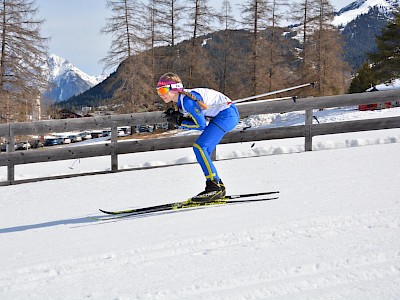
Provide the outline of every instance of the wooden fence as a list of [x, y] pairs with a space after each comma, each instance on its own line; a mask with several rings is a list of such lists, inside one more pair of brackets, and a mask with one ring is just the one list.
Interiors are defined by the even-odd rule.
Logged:
[[[7, 152], [0, 154], [0, 166], [7, 166], [7, 181], [0, 182], [0, 185], [7, 185], [53, 178], [61, 178], [58, 176], [20, 180], [15, 180], [15, 165], [103, 156], [111, 156], [111, 172], [118, 172], [118, 155], [123, 154], [150, 151], [191, 147], [197, 136], [193, 135], [117, 142], [118, 132], [116, 127], [125, 126], [137, 126], [147, 124], [154, 124], [166, 122], [162, 112], [153, 112], [128, 114], [74, 119], [52, 120], [32, 122], [9, 123], [0, 125], [0, 137], [5, 137], [8, 144]], [[305, 111], [305, 120], [304, 125], [285, 127], [244, 130], [230, 132], [222, 140], [220, 144], [301, 137], [305, 137], [305, 151], [312, 151], [312, 136], [350, 132], [396, 128], [400, 128], [400, 117], [396, 117], [317, 124], [313, 124], [313, 110], [328, 108], [352, 106], [377, 103], [396, 102], [400, 101], [400, 89], [386, 91], [322, 97], [315, 97], [298, 99], [264, 100], [237, 104], [241, 117], [262, 114], [298, 111]], [[40, 135], [63, 132], [93, 130], [111, 128], [111, 140], [101, 144], [34, 150], [14, 152], [15, 136]], [[86, 174], [63, 175], [62, 177], [81, 176]]]

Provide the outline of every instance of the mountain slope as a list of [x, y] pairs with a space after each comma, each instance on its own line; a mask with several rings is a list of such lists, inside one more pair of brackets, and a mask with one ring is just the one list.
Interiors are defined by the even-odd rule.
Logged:
[[371, 9], [376, 8], [380, 10], [383, 13], [391, 12], [394, 8], [398, 6], [398, 1], [394, 0], [357, 0], [346, 6], [338, 11], [333, 23], [334, 25], [342, 28], [355, 19], [360, 16], [369, 13]]
[[393, 17], [393, 11], [400, 6], [400, 0], [358, 0], [339, 10], [333, 22], [333, 24], [339, 27], [342, 31], [344, 42], [344, 46], [345, 60], [351, 65], [353, 72], [357, 71], [367, 58], [367, 54], [376, 51], [376, 46], [375, 37], [380, 35], [381, 31]]
[[[225, 31], [216, 31], [198, 38], [203, 48], [208, 55], [207, 69], [210, 74], [209, 77], [216, 78], [216, 83], [221, 76], [221, 64], [224, 58], [221, 48], [224, 43], [225, 35], [228, 34], [230, 47], [235, 50], [235, 54], [230, 56], [231, 63], [227, 64], [228, 72], [233, 73], [240, 68], [245, 68], [245, 58], [251, 51], [251, 41], [252, 37], [247, 30], [230, 30], [226, 33]], [[124, 73], [129, 73], [128, 67], [121, 63], [115, 72], [111, 74], [108, 78], [99, 84], [85, 92], [60, 103], [59, 106], [71, 109], [74, 107], [107, 105], [115, 90], [119, 84], [119, 75]], [[172, 51], [180, 53], [182, 58], [175, 67], [174, 72], [186, 72], [187, 68], [185, 59], [190, 49], [190, 40], [185, 40], [174, 46], [176, 48], [166, 47], [162, 47], [156, 48], [156, 57], [158, 66], [166, 68], [162, 58]], [[299, 47], [298, 40], [291, 37], [287, 32], [286, 28], [275, 28], [275, 35], [280, 39], [281, 55], [287, 59], [283, 61], [294, 61], [291, 56], [295, 49]], [[160, 100], [155, 94], [153, 100], [150, 94], [148, 103], [152, 103]], [[264, 33], [266, 39], [271, 33], [267, 29]], [[134, 99], [136, 105], [140, 105], [138, 99]], [[230, 83], [231, 87], [230, 92], [234, 89], [234, 84]], [[232, 97], [241, 97], [236, 92]], [[163, 69], [159, 69], [161, 76]], [[171, 71], [169, 68], [163, 72]], [[199, 83], [204, 86], [208, 84]]]

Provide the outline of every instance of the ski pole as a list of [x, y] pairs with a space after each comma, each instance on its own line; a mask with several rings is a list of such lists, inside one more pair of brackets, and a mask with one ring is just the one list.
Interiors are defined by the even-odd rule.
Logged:
[[[290, 96], [286, 97], [276, 98], [270, 99], [258, 100], [257, 103], [260, 103], [272, 101], [289, 100], [293, 100], [293, 102], [296, 102], [297, 96]], [[248, 102], [243, 102], [237, 103], [238, 106], [241, 105], [251, 104], [250, 101]], [[233, 101], [232, 103], [234, 103]]]
[[249, 97], [240, 99], [233, 101], [233, 103], [238, 103], [247, 101], [252, 100], [258, 98], [267, 96], [280, 93], [297, 89], [309, 86], [314, 86], [315, 83], [314, 82], [312, 83], [308, 83], [300, 85], [287, 88], [262, 94]]
[[[242, 103], [242, 102], [246, 102], [254, 99], [271, 95], [280, 93], [297, 89], [309, 86], [314, 86], [315, 82], [311, 83], [308, 83], [283, 89], [262, 94], [245, 98], [240, 99], [233, 101], [228, 101], [225, 103], [218, 104], [210, 106], [207, 105], [200, 101], [197, 101], [199, 104], [202, 103], [201, 108], [204, 109], [208, 109], [222, 106], [231, 104], [233, 103], [241, 105], [246, 103]], [[290, 97], [286, 97], [278, 98], [261, 100], [258, 102], [271, 101], [283, 100], [292, 99], [294, 103], [295, 101], [296, 103], [297, 96], [288, 96]]]

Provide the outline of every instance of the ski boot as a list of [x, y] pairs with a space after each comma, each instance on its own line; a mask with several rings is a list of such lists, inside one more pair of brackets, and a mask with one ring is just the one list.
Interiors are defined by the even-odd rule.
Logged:
[[208, 180], [207, 182], [206, 180], [206, 185], [205, 190], [200, 193], [197, 195], [191, 198], [191, 201], [196, 202], [210, 202], [223, 198], [226, 194], [225, 186], [224, 185], [221, 180], [217, 182], [213, 180]]

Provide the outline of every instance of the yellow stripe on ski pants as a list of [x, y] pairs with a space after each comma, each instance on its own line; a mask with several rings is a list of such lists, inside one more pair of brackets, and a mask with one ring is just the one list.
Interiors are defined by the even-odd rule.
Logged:
[[213, 173], [208, 159], [203, 150], [196, 142], [193, 146], [195, 148], [199, 151], [203, 160], [205, 166], [206, 166], [208, 175], [207, 173], [206, 175], [205, 173], [206, 179], [210, 179], [213, 180], [216, 175], [217, 174]]

